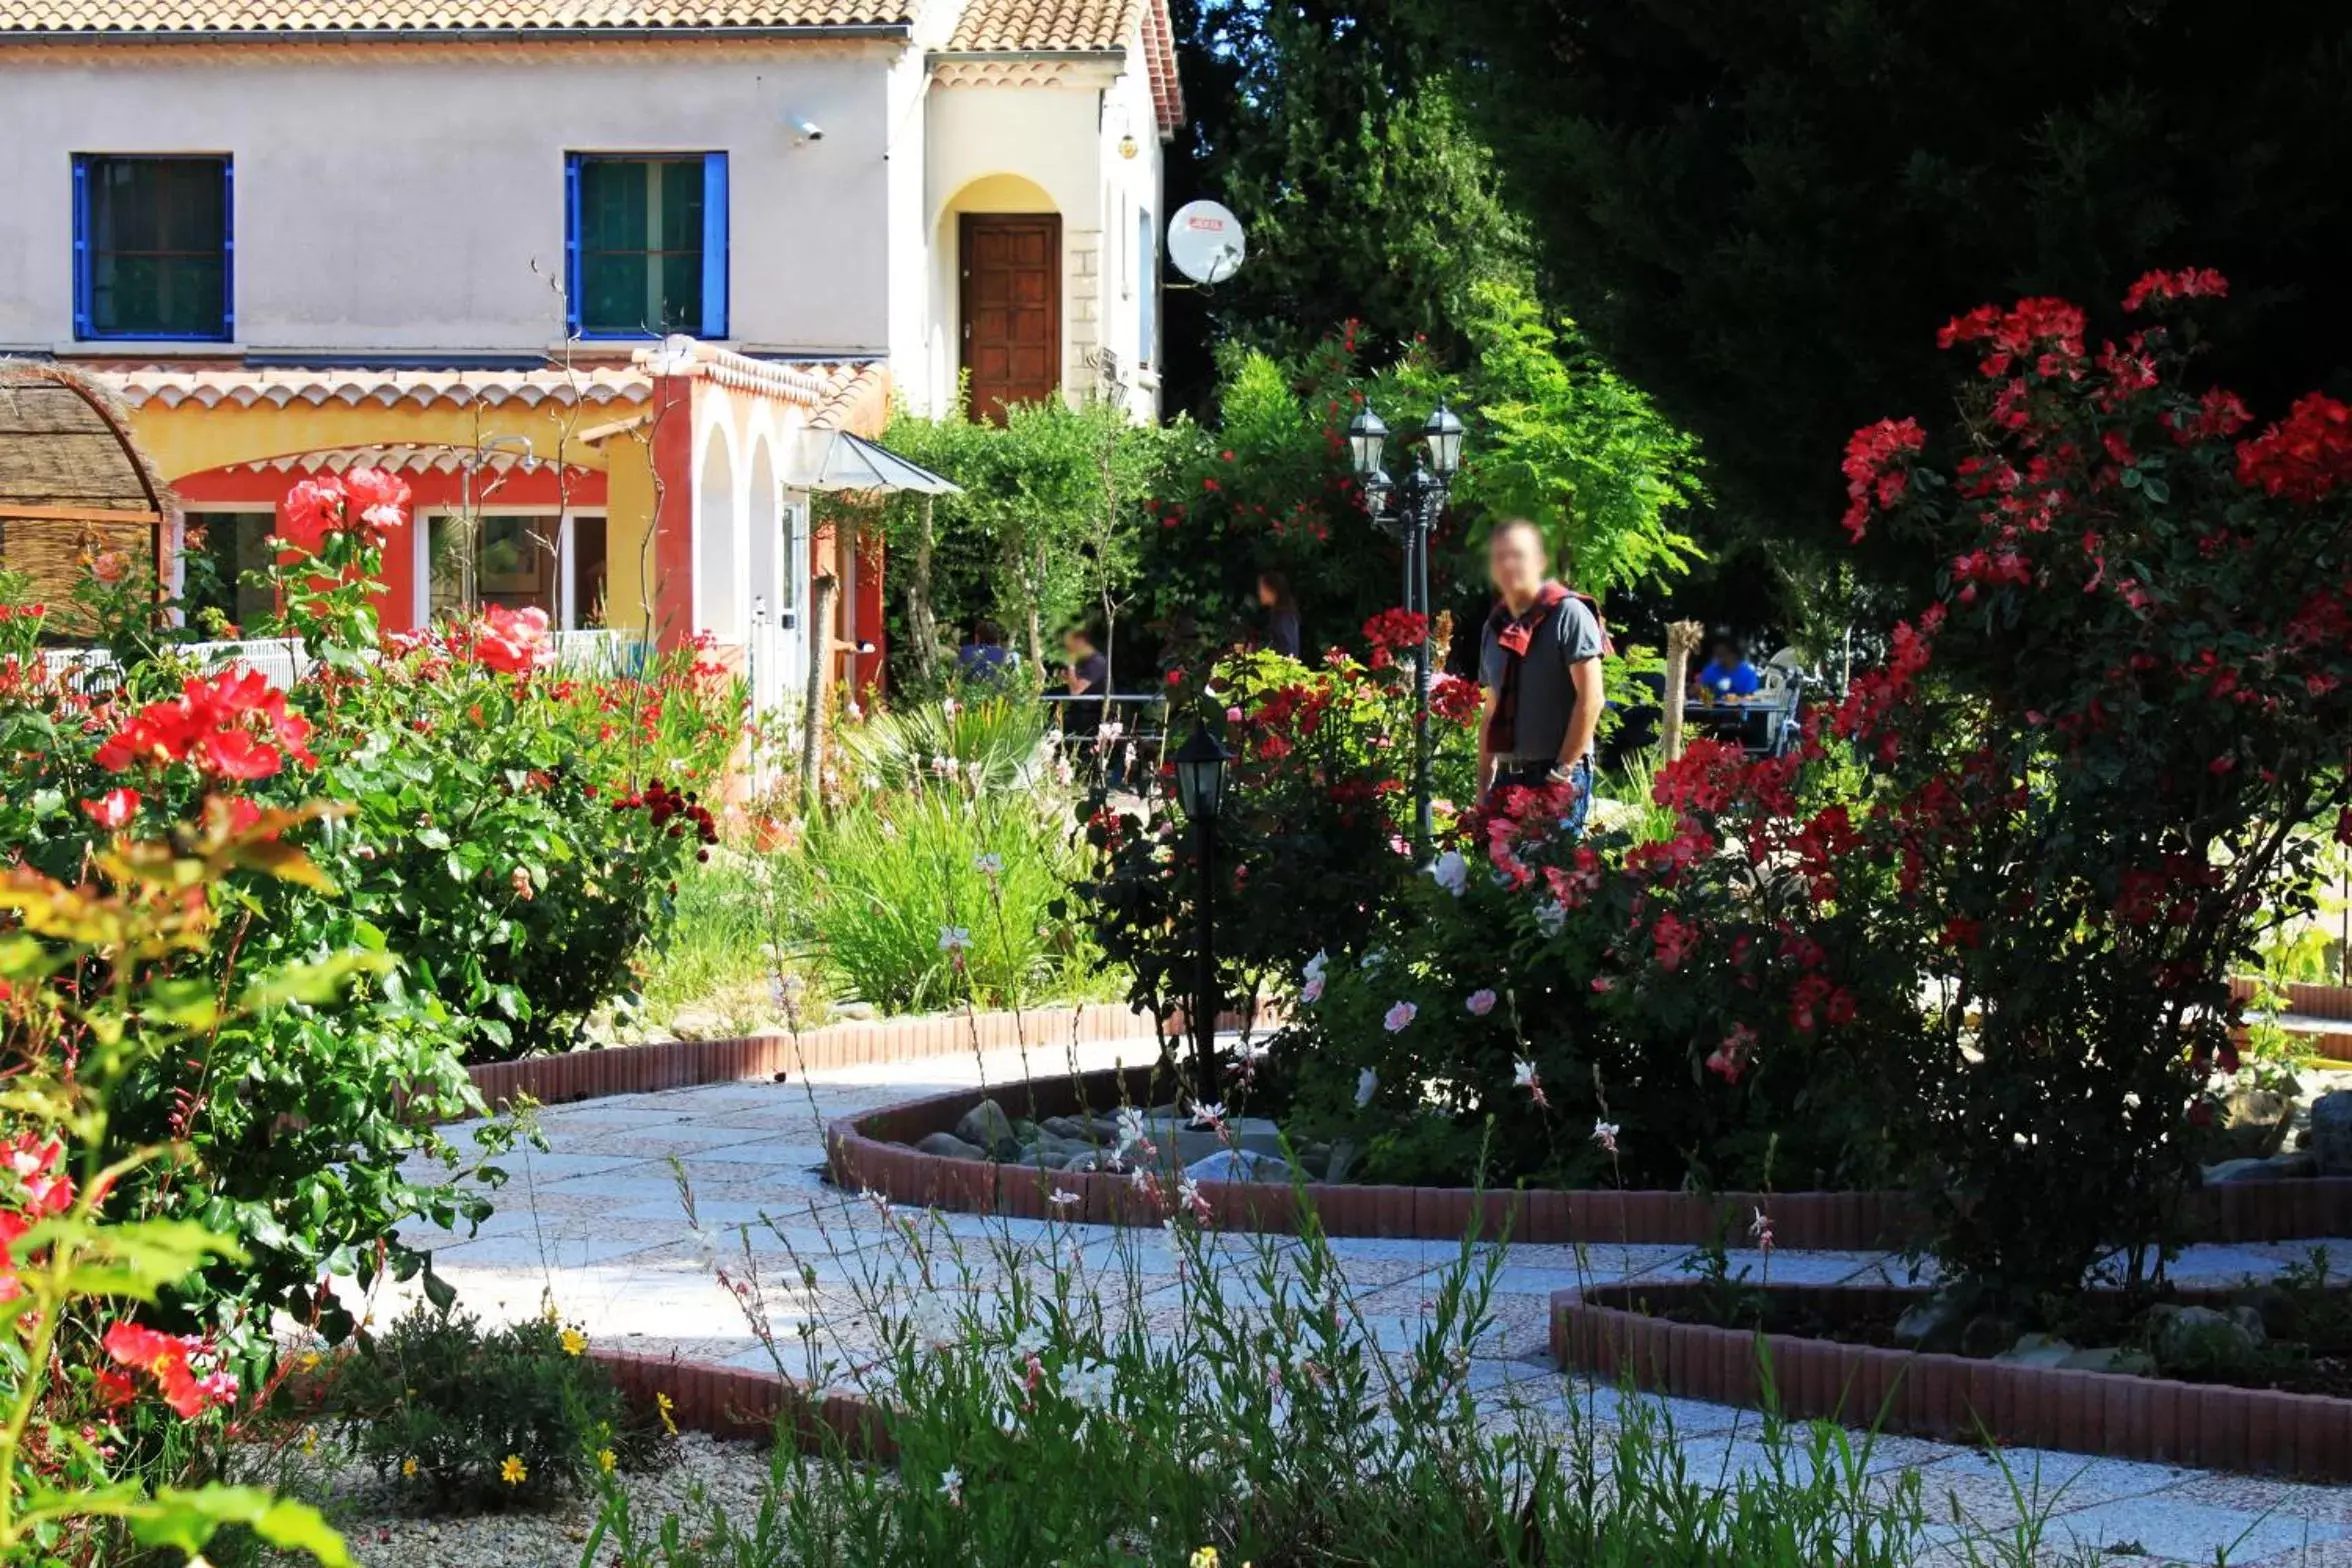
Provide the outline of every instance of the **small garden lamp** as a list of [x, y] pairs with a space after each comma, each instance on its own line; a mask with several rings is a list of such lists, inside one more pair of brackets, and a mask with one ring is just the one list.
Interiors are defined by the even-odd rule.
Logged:
[[1221, 814], [1226, 766], [1233, 757], [1203, 721], [1178, 751], [1174, 760], [1179, 801], [1188, 820], [1197, 826], [1212, 822]]
[[1216, 854], [1218, 821], [1222, 812], [1227, 766], [1234, 758], [1204, 721], [1178, 751], [1174, 760], [1178, 798], [1198, 837], [1199, 891], [1195, 909], [1197, 969], [1190, 1009], [1199, 1099], [1214, 1101], [1217, 1097], [1215, 1034], [1220, 1005], [1213, 935], [1217, 878]]

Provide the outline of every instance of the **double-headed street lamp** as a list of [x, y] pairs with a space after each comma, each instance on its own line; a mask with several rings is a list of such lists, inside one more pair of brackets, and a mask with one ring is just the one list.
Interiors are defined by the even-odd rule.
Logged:
[[1367, 513], [1376, 525], [1400, 539], [1404, 546], [1404, 609], [1424, 617], [1424, 636], [1414, 653], [1416, 848], [1425, 855], [1433, 837], [1430, 770], [1429, 719], [1433, 673], [1429, 635], [1434, 620], [1429, 583], [1428, 542], [1445, 509], [1452, 481], [1459, 472], [1466, 430], [1462, 421], [1442, 400], [1419, 432], [1411, 470], [1401, 484], [1391, 479], [1383, 467], [1390, 430], [1367, 401], [1348, 427], [1353, 466], [1365, 490]]
[[1223, 805], [1227, 765], [1234, 758], [1203, 721], [1175, 755], [1174, 766], [1179, 801], [1197, 836], [1201, 891], [1195, 911], [1197, 968], [1191, 1009], [1197, 1079], [1196, 1098], [1212, 1103], [1218, 1098], [1214, 1039], [1221, 1001], [1217, 986], [1213, 933], [1216, 880], [1216, 841]]

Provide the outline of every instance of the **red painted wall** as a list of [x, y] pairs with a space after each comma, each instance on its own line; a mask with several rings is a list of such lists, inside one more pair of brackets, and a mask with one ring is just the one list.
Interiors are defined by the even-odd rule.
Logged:
[[[284, 497], [306, 474], [220, 469], [173, 480], [172, 489], [184, 511], [266, 508], [274, 511]], [[575, 469], [566, 475], [546, 466], [530, 474], [517, 471], [499, 477], [490, 504], [500, 507], [543, 507], [552, 513], [566, 506], [594, 510], [606, 506], [608, 481], [602, 472]], [[375, 597], [380, 624], [387, 631], [413, 630], [417, 624], [417, 552], [413, 517], [386, 540], [383, 585]], [[428, 472], [402, 475], [411, 488], [415, 512], [461, 507], [465, 499], [463, 475]]]

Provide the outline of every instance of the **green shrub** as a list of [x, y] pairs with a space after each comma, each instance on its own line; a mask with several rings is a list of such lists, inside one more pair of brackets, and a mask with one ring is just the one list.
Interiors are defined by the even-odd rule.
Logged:
[[838, 732], [843, 778], [861, 792], [917, 790], [946, 779], [951, 771], [968, 788], [978, 793], [998, 794], [1038, 788], [1052, 770], [1052, 755], [1045, 736], [1044, 707], [1029, 694], [1004, 694], [963, 701], [946, 700], [879, 712], [861, 723], [846, 724]]
[[960, 789], [935, 788], [862, 800], [808, 826], [799, 853], [787, 859], [787, 907], [809, 959], [823, 966], [836, 992], [893, 1012], [1024, 1004], [1085, 990], [1099, 961], [1088, 938], [1053, 912], [1086, 860], [1057, 796], [972, 796]]
[[653, 1436], [633, 1426], [623, 1397], [600, 1365], [585, 1355], [586, 1337], [549, 1312], [535, 1319], [485, 1332], [470, 1314], [420, 1304], [380, 1336], [365, 1335], [332, 1376], [323, 1415], [340, 1424], [353, 1454], [418, 1497], [444, 1507], [507, 1501], [537, 1502], [575, 1490], [604, 1470], [643, 1463], [657, 1448]]

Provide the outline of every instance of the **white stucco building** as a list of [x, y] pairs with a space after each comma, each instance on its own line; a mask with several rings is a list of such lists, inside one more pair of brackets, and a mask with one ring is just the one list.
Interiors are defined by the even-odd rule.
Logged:
[[[1182, 114], [1166, 0], [0, 0], [0, 353], [75, 362], [111, 379], [187, 510], [230, 519], [260, 510], [302, 473], [363, 458], [406, 465], [421, 509], [480, 503], [486, 462], [522, 515], [498, 558], [468, 564], [464, 582], [584, 619], [740, 639], [758, 612], [787, 617], [802, 599], [801, 569], [840, 580], [846, 671], [878, 670], [879, 564], [850, 543], [791, 535], [807, 506], [793, 479], [803, 430], [874, 430], [890, 398], [937, 413], [969, 376], [975, 411], [1053, 395], [1115, 398], [1137, 418], [1155, 417], [1163, 146]], [[386, 619], [395, 626], [430, 614], [442, 592], [420, 514], [413, 564], [388, 567]], [[675, 405], [689, 428], [646, 434]]]

